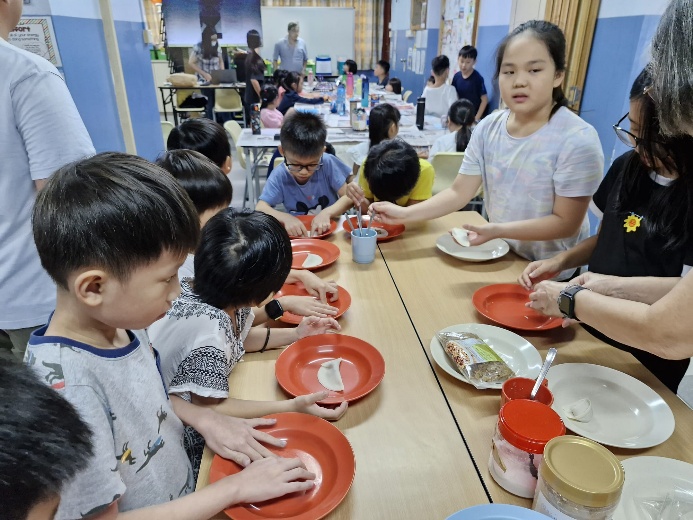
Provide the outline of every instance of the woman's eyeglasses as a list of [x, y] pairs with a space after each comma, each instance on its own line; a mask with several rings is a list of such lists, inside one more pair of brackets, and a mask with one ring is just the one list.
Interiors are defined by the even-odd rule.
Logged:
[[628, 118], [629, 113], [626, 113], [613, 127], [614, 130], [617, 136], [622, 143], [631, 148], [635, 148], [641, 145], [645, 141], [627, 130], [621, 127], [621, 123]]

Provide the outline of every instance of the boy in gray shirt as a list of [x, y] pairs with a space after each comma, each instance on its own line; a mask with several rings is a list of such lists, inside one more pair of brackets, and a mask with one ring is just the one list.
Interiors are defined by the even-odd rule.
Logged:
[[[58, 286], [56, 309], [47, 326], [33, 333], [24, 359], [47, 384], [59, 392], [74, 406], [93, 432], [94, 454], [88, 466], [62, 493], [56, 519], [112, 517], [119, 512], [132, 511], [128, 518], [168, 518], [205, 519], [234, 503], [259, 501], [310, 488], [314, 477], [295, 459], [262, 458], [267, 448], [239, 449], [247, 459], [263, 459], [195, 494], [192, 471], [183, 446], [184, 422], [196, 428], [218, 454], [244, 462], [238, 454], [221, 448], [233, 442], [234, 419], [167, 395], [159, 369], [158, 356], [142, 330], [164, 315], [181, 290], [176, 274], [188, 251], [199, 241], [199, 221], [191, 201], [170, 174], [143, 159], [119, 153], [104, 153], [66, 166], [57, 171], [38, 196], [33, 217], [34, 237], [42, 264]], [[257, 431], [253, 438], [281, 445], [280, 441]], [[266, 422], [246, 423], [248, 427]]]

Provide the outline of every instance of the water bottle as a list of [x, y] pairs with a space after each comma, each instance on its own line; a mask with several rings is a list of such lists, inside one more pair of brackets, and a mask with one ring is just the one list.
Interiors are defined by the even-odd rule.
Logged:
[[251, 104], [250, 120], [252, 133], [254, 135], [261, 135], [261, 123], [260, 110], [261, 104]]
[[366, 109], [369, 105], [369, 83], [367, 77], [364, 75], [361, 76], [362, 86], [362, 91], [361, 106]]
[[336, 106], [338, 115], [342, 116], [346, 115], [346, 90], [344, 84], [339, 84], [337, 91], [337, 95]]
[[357, 99], [361, 99], [362, 95], [362, 81], [360, 77], [357, 77], [355, 81], [354, 91], [354, 95]]
[[416, 125], [419, 130], [423, 130], [424, 126], [425, 104], [425, 97], [419, 97], [417, 101], [416, 114]]
[[354, 92], [354, 78], [352, 73], [351, 72], [347, 74], [346, 89], [346, 95], [350, 98], [353, 96]]

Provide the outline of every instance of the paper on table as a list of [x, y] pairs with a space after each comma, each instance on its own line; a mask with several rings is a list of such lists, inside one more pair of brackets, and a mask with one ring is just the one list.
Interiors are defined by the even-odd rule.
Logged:
[[273, 136], [277, 134], [279, 134], [279, 129], [275, 128], [271, 128], [273, 129], [261, 129], [261, 135], [266, 136]]

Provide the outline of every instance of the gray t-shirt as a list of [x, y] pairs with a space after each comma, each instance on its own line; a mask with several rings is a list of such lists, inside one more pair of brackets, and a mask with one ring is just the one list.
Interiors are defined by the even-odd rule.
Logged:
[[94, 455], [87, 468], [64, 488], [56, 519], [73, 519], [98, 513], [117, 500], [121, 512], [153, 505], [178, 498], [192, 492], [195, 486], [192, 469], [183, 446], [184, 426], [174, 413], [167, 395], [159, 368], [158, 354], [153, 350], [144, 331], [130, 332], [131, 344], [117, 349], [100, 349], [66, 338], [45, 336], [46, 326], [33, 333], [26, 351], [25, 362], [37, 372], [40, 378], [66, 398], [77, 410], [93, 432]]
[[307, 48], [304, 39], [298, 38], [294, 46], [289, 43], [288, 37], [284, 37], [275, 44], [273, 56], [273, 61], [277, 61], [280, 56], [281, 60], [280, 68], [286, 70], [300, 73], [303, 70], [304, 64], [308, 59]]

